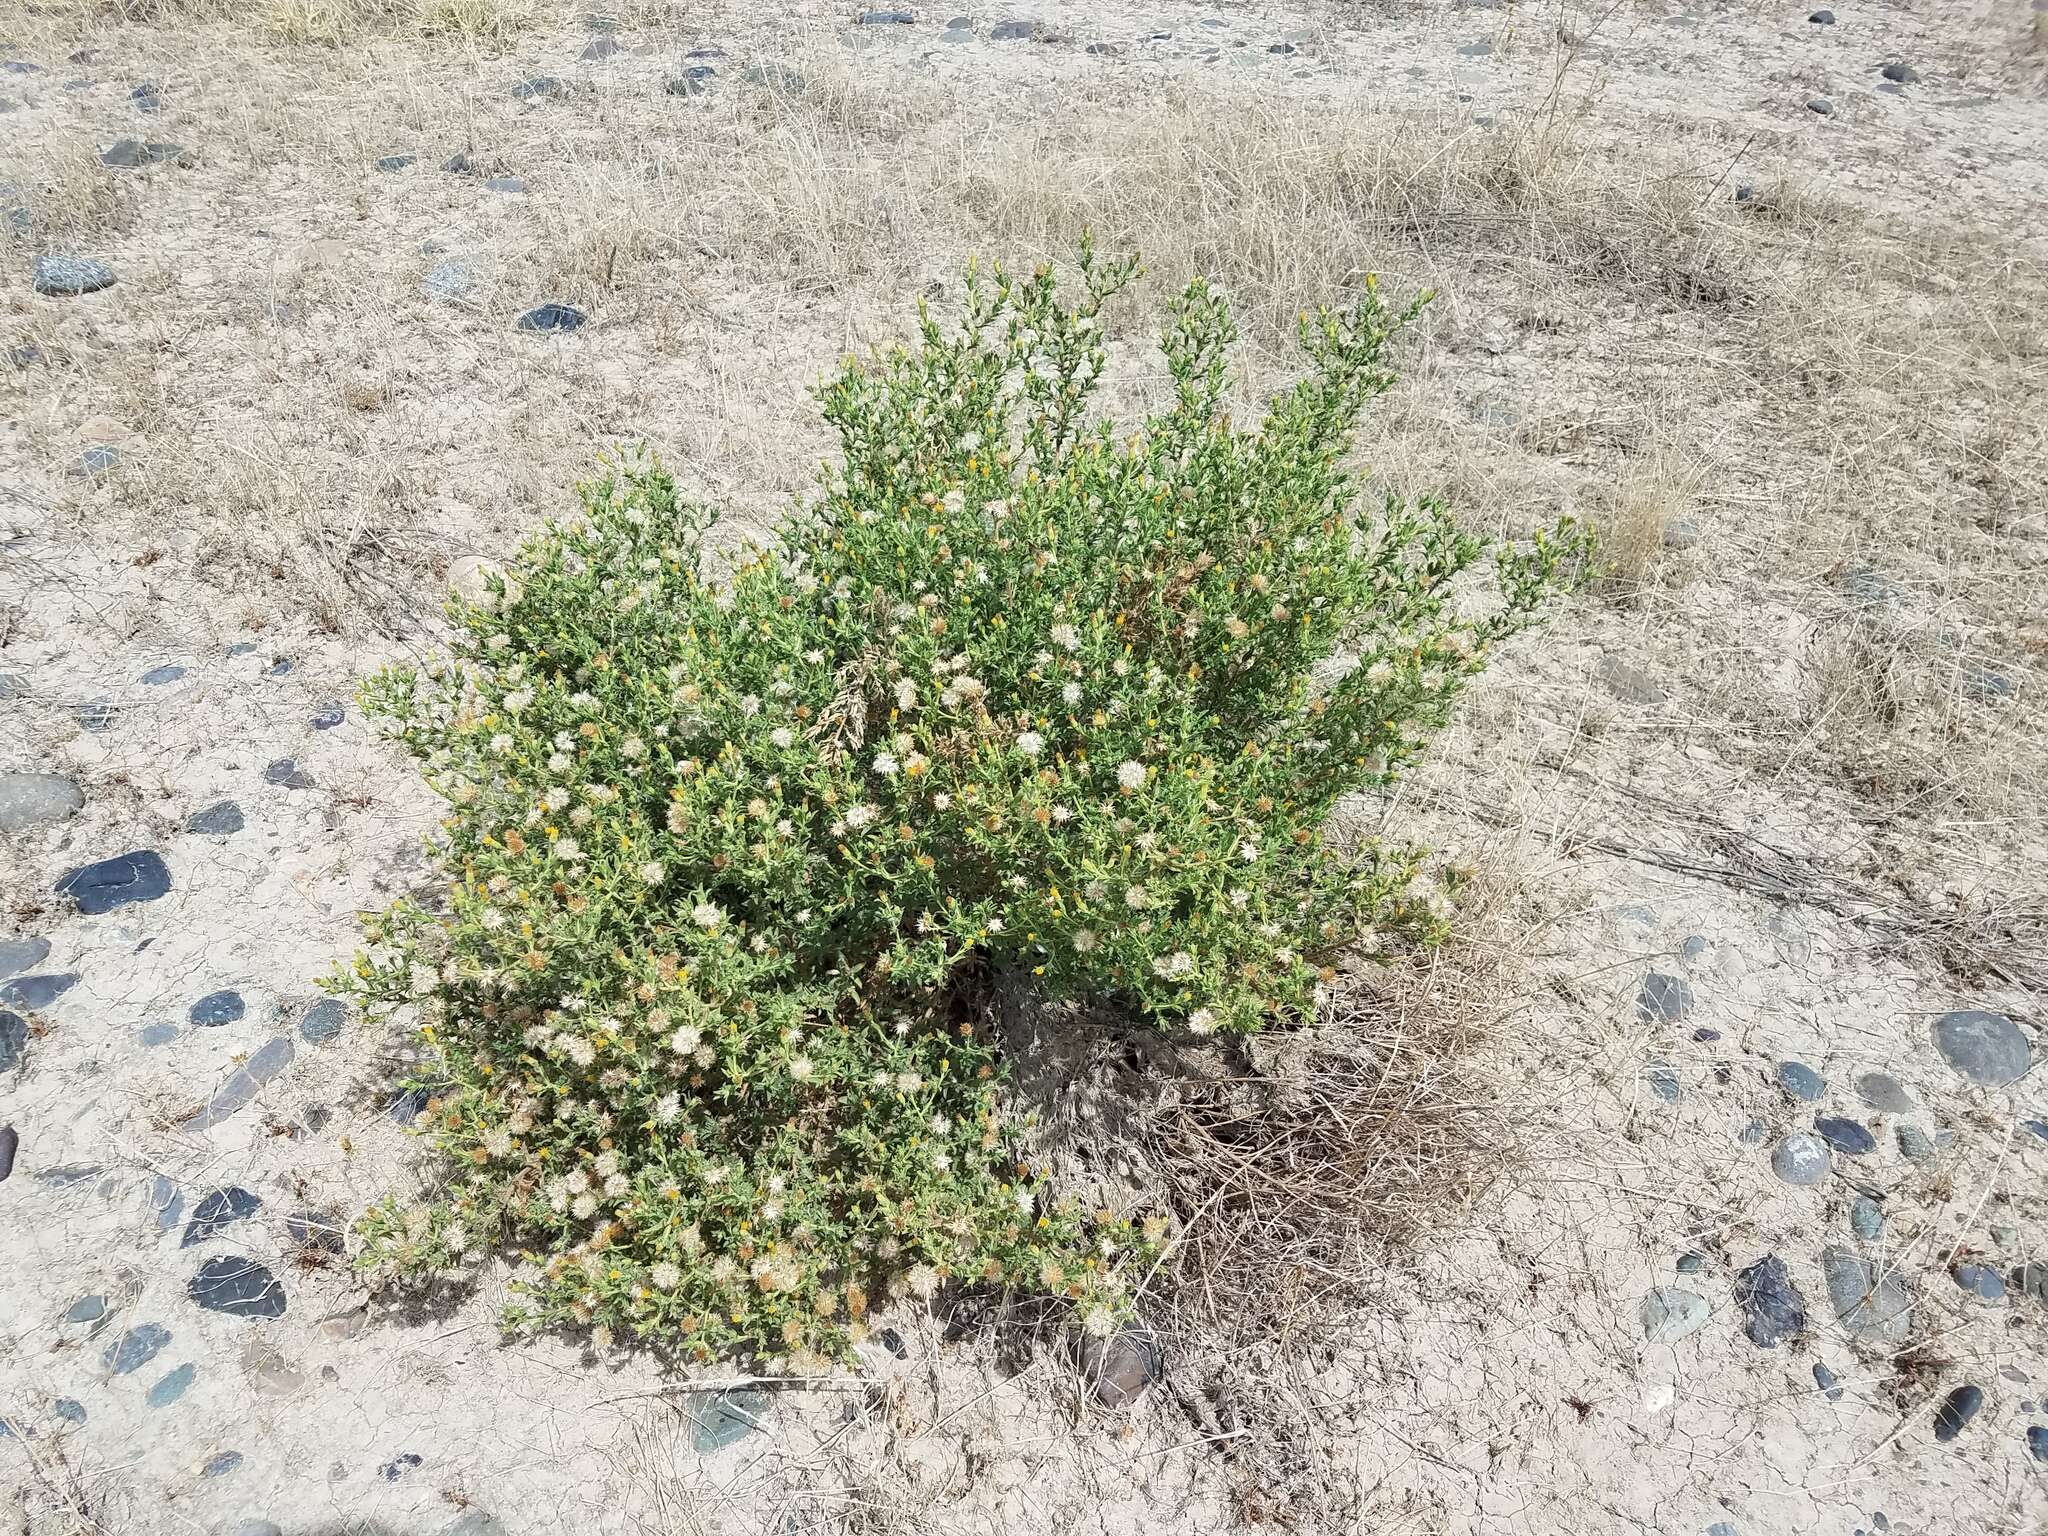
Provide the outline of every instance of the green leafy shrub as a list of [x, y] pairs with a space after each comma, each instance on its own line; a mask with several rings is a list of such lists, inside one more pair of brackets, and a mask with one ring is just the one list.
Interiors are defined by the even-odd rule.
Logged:
[[1569, 527], [1492, 554], [1498, 597], [1475, 614], [1452, 602], [1452, 582], [1486, 552], [1436, 505], [1387, 502], [1360, 516], [1342, 457], [1362, 407], [1390, 384], [1389, 341], [1406, 321], [1369, 289], [1354, 311], [1303, 319], [1308, 373], [1247, 433], [1223, 414], [1231, 321], [1222, 298], [1198, 282], [1178, 299], [1163, 339], [1174, 399], [1125, 441], [1087, 410], [1105, 363], [1100, 314], [1135, 269], [1082, 248], [1079, 301], [1062, 306], [1053, 275], [970, 271], [958, 327], [922, 315], [918, 344], [845, 368], [820, 393], [844, 456], [773, 548], [747, 547], [723, 575], [707, 575], [711, 518], [651, 462], [634, 457], [583, 489], [583, 516], [536, 535], [485, 604], [460, 604], [451, 660], [381, 673], [366, 689], [451, 807], [438, 853], [450, 883], [442, 910], [400, 905], [369, 923], [369, 950], [340, 981], [374, 1013], [415, 1021], [439, 1072], [427, 1122], [458, 1174], [431, 1208], [378, 1207], [362, 1225], [372, 1269], [459, 1267], [511, 1232], [528, 1247], [513, 1323], [581, 1322], [676, 1340], [699, 1358], [734, 1347], [803, 1362], [859, 1337], [871, 1298], [977, 1279], [1070, 1297], [1095, 1329], [1110, 1327], [1165, 1229], [1062, 1204], [1024, 1162], [1022, 1128], [1004, 1115], [999, 1044], [959, 983], [992, 976], [1105, 1003], [1168, 1030], [1245, 1032], [1307, 1014], [1330, 957], [1346, 944], [1427, 941], [1442, 931], [1446, 892], [1422, 882], [1418, 852], [1325, 836], [1338, 797], [1395, 778], [1502, 636], [1525, 622], [1581, 541]]

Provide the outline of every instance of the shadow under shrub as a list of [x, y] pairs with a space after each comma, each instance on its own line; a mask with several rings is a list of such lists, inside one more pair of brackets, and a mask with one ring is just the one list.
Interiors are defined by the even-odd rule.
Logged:
[[[362, 1220], [363, 1262], [376, 1274], [469, 1265], [509, 1234], [525, 1251], [510, 1322], [628, 1328], [702, 1358], [734, 1348], [804, 1366], [861, 1338], [872, 1301], [968, 1279], [1068, 1297], [1094, 1332], [1112, 1328], [1167, 1230], [1059, 1200], [1027, 1163], [989, 1019], [959, 978], [1022, 970], [1048, 999], [1083, 998], [1169, 1031], [1243, 1033], [1308, 1016], [1339, 949], [1434, 940], [1449, 894], [1422, 881], [1417, 850], [1323, 838], [1336, 799], [1395, 778], [1499, 639], [1526, 622], [1582, 542], [1569, 526], [1490, 552], [1431, 503], [1358, 507], [1342, 458], [1361, 408], [1392, 383], [1388, 344], [1406, 320], [1370, 290], [1351, 313], [1303, 317], [1307, 373], [1249, 433], [1224, 415], [1228, 308], [1201, 282], [1178, 299], [1162, 339], [1175, 399], [1125, 440], [1088, 410], [1105, 362], [1099, 313], [1136, 270], [1081, 248], [1079, 299], [1063, 305], [1054, 275], [970, 271], [957, 327], [922, 316], [917, 343], [845, 368], [820, 393], [844, 455], [772, 548], [748, 548], [725, 577], [706, 579], [709, 510], [684, 502], [660, 467], [636, 457], [584, 488], [582, 517], [541, 530], [484, 604], [460, 604], [450, 659], [386, 671], [365, 687], [451, 808], [436, 850], [449, 887], [440, 911], [403, 903], [368, 922], [368, 950], [338, 981], [372, 1012], [416, 1023], [444, 1081], [425, 1121], [457, 1170], [438, 1200], [409, 1212], [388, 1201]], [[1490, 553], [1498, 596], [1477, 613], [1452, 601], [1452, 581]]]

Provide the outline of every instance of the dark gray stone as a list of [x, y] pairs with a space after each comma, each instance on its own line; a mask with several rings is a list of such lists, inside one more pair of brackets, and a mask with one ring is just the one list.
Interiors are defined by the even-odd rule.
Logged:
[[1681, 1275], [1693, 1275], [1702, 1272], [1705, 1266], [1704, 1256], [1695, 1252], [1689, 1252], [1680, 1256], [1676, 1262], [1676, 1272]]
[[692, 1442], [699, 1454], [709, 1454], [732, 1444], [760, 1427], [770, 1407], [770, 1399], [766, 1393], [749, 1389], [734, 1389], [718, 1393], [685, 1411], [693, 1426]]
[[[1679, 518], [1665, 524], [1661, 537], [1664, 547], [1677, 551], [1691, 550], [1700, 542], [1701, 534], [1697, 523], [1689, 519]], [[1738, 190], [1738, 200], [1743, 200]]]
[[32, 274], [33, 288], [39, 294], [50, 296], [80, 296], [101, 291], [113, 285], [117, 279], [113, 269], [104, 262], [91, 258], [63, 255], [37, 257]]
[[237, 803], [231, 800], [223, 800], [194, 813], [187, 819], [184, 830], [189, 833], [208, 836], [228, 836], [243, 830], [245, 823], [243, 814]]
[[155, 141], [143, 142], [129, 137], [117, 141], [99, 155], [102, 163], [111, 168], [142, 168], [168, 162], [178, 161], [184, 153], [183, 147], [175, 143]]
[[693, 97], [707, 94], [716, 82], [717, 70], [711, 65], [696, 65], [684, 69], [682, 73], [668, 80], [664, 89], [668, 95], [679, 97]]
[[208, 1240], [226, 1227], [250, 1217], [262, 1208], [261, 1198], [238, 1186], [228, 1186], [211, 1192], [201, 1200], [187, 1226], [179, 1246], [185, 1249]]
[[246, 1004], [240, 993], [231, 989], [223, 989], [204, 996], [191, 1006], [188, 1013], [189, 1022], [195, 1026], [212, 1027], [239, 1021], [246, 1015]]
[[1812, 1373], [1814, 1381], [1829, 1401], [1839, 1401], [1844, 1393], [1839, 1377], [1823, 1363], [1817, 1361], [1812, 1364]]
[[187, 669], [181, 664], [168, 663], [152, 669], [141, 676], [140, 680], [145, 686], [162, 686], [180, 680], [186, 676]]
[[1820, 1075], [1802, 1063], [1788, 1061], [1779, 1063], [1777, 1074], [1778, 1081], [1787, 1094], [1801, 1102], [1818, 1102], [1826, 1093], [1826, 1082]]
[[1825, 1178], [1830, 1166], [1830, 1157], [1827, 1144], [1818, 1137], [1800, 1131], [1785, 1136], [1773, 1151], [1771, 1162], [1773, 1172], [1784, 1183], [1797, 1187], [1811, 1187]]
[[319, 732], [335, 728], [342, 724], [345, 718], [345, 708], [338, 702], [330, 702], [322, 707], [310, 720], [311, 727]]
[[159, 114], [162, 109], [163, 99], [161, 87], [156, 82], [143, 82], [132, 88], [128, 96], [139, 111], [149, 115]]
[[116, 1376], [129, 1374], [147, 1364], [170, 1342], [171, 1334], [157, 1323], [143, 1323], [125, 1330], [109, 1343], [102, 1356], [103, 1364]]
[[478, 169], [477, 163], [468, 151], [458, 152], [443, 164], [441, 168], [444, 172], [455, 174], [475, 174]]
[[2031, 1067], [2031, 1048], [2025, 1036], [2006, 1015], [1974, 1009], [1951, 1012], [1937, 1020], [1933, 1032], [1935, 1047], [1955, 1071], [1984, 1087], [2000, 1087], [2020, 1079]]
[[1652, 1344], [1674, 1343], [1699, 1331], [1707, 1322], [1711, 1310], [1705, 1299], [1693, 1292], [1674, 1287], [1656, 1287], [1647, 1293], [1639, 1306], [1639, 1319], [1647, 1340]]
[[274, 1319], [285, 1314], [288, 1304], [281, 1285], [267, 1268], [252, 1259], [237, 1255], [208, 1259], [187, 1285], [189, 1297], [202, 1308], [232, 1316]]
[[1816, 96], [1808, 100], [1806, 104], [1809, 111], [1822, 116], [1832, 116], [1834, 112], [1834, 106], [1828, 98]]
[[0, 832], [20, 832], [63, 821], [82, 808], [85, 798], [74, 780], [62, 775], [39, 772], [0, 773]]
[[1651, 1091], [1661, 1102], [1676, 1103], [1680, 1096], [1680, 1083], [1675, 1069], [1668, 1063], [1658, 1061], [1647, 1064], [1645, 1070], [1645, 1080]]
[[573, 332], [586, 323], [587, 316], [573, 306], [551, 302], [524, 313], [516, 323], [516, 330], [535, 333]]
[[1843, 1117], [1818, 1117], [1815, 1123], [1815, 1129], [1833, 1151], [1852, 1156], [1863, 1156], [1875, 1151], [1876, 1140], [1868, 1129], [1856, 1121]]
[[1880, 72], [1885, 80], [1899, 84], [1909, 84], [1918, 83], [1921, 78], [1917, 71], [1910, 65], [1897, 60], [1883, 65]]
[[82, 915], [101, 915], [127, 905], [155, 901], [171, 890], [170, 875], [158, 853], [144, 850], [116, 856], [67, 871], [54, 886], [57, 895], [71, 898]]
[[550, 76], [535, 76], [512, 87], [511, 94], [516, 100], [530, 102], [543, 100], [554, 102], [566, 100], [571, 92], [569, 86], [560, 79]]
[[1946, 1443], [1954, 1441], [1982, 1407], [1984, 1395], [1981, 1389], [1972, 1384], [1964, 1384], [1951, 1391], [1937, 1411], [1934, 1421], [1934, 1434], [1938, 1442]]
[[1127, 1326], [1105, 1339], [1082, 1333], [1075, 1343], [1075, 1361], [1098, 1404], [1114, 1411], [1136, 1402], [1152, 1384], [1165, 1377], [1164, 1356], [1157, 1334], [1140, 1326]]
[[16, 975], [40, 965], [50, 952], [49, 943], [38, 936], [0, 942], [0, 977]]
[[263, 675], [270, 677], [281, 677], [290, 674], [294, 666], [292, 659], [285, 657], [277, 657]]
[[1902, 1114], [1911, 1112], [1917, 1107], [1902, 1085], [1889, 1075], [1881, 1073], [1868, 1073], [1858, 1077], [1855, 1084], [1858, 1095], [1867, 1106], [1882, 1113]]
[[1867, 1195], [1859, 1194], [1853, 1198], [1850, 1213], [1851, 1228], [1856, 1237], [1867, 1242], [1874, 1242], [1882, 1236], [1884, 1219], [1882, 1207], [1876, 1200]]
[[342, 1216], [332, 1211], [304, 1210], [287, 1217], [286, 1229], [290, 1239], [300, 1247], [338, 1256], [344, 1252], [346, 1223]]
[[1692, 990], [1685, 979], [1653, 971], [1646, 976], [1640, 987], [1636, 1006], [1639, 1018], [1647, 1022], [1679, 1022], [1696, 1006]]
[[196, 1377], [196, 1367], [190, 1363], [183, 1363], [174, 1368], [152, 1385], [146, 1396], [147, 1405], [152, 1408], [163, 1408], [175, 1403], [182, 1397]]
[[272, 761], [264, 770], [264, 778], [267, 783], [291, 789], [306, 789], [314, 787], [315, 781], [309, 773], [299, 767], [293, 759], [285, 758]]
[[1733, 1296], [1744, 1314], [1744, 1332], [1758, 1347], [1773, 1348], [1802, 1331], [1807, 1323], [1804, 1301], [1780, 1257], [1767, 1255], [1738, 1273]]
[[502, 194], [524, 194], [527, 190], [527, 186], [523, 179], [517, 176], [493, 176], [485, 181], [485, 190]]
[[100, 1294], [89, 1294], [77, 1300], [65, 1314], [64, 1321], [71, 1323], [87, 1323], [96, 1322], [104, 1318], [108, 1310], [107, 1298]]
[[1767, 1134], [1767, 1128], [1761, 1120], [1752, 1119], [1737, 1136], [1742, 1145], [1754, 1147], [1762, 1144]]
[[19, 1015], [7, 1010], [0, 1010], [0, 1072], [9, 1072], [17, 1068], [25, 1057], [28, 1038], [27, 1022]]
[[1819, 9], [1810, 14], [1809, 21], [1814, 25], [1830, 26], [1835, 24], [1835, 16], [1831, 9]]
[[1993, 702], [2010, 697], [2014, 690], [2013, 682], [2007, 675], [1994, 671], [1978, 669], [1966, 673], [1962, 681], [1963, 692], [1982, 702]]
[[579, 56], [580, 62], [598, 62], [608, 59], [622, 51], [623, 45], [610, 35], [598, 35], [589, 41]]
[[1952, 1268], [1951, 1275], [1958, 1286], [1978, 1299], [1988, 1303], [2002, 1302], [2006, 1295], [2006, 1286], [2002, 1277], [1993, 1269], [1985, 1265], [1966, 1263]]
[[118, 466], [121, 456], [117, 448], [107, 445], [95, 445], [83, 450], [67, 471], [72, 478], [90, 480], [99, 479], [110, 473]]
[[1031, 20], [1012, 19], [997, 23], [991, 29], [989, 35], [992, 41], [1035, 40], [1040, 34], [1040, 24]]
[[40, 1170], [37, 1175], [38, 1181], [51, 1188], [64, 1189], [99, 1180], [105, 1172], [103, 1165], [83, 1163], [61, 1165]]
[[153, 1179], [149, 1195], [148, 1207], [156, 1216], [159, 1230], [167, 1230], [177, 1225], [184, 1206], [184, 1196], [175, 1183], [164, 1175], [157, 1175]]
[[84, 1424], [88, 1417], [87, 1411], [83, 1405], [73, 1398], [60, 1397], [54, 1400], [53, 1408], [57, 1418], [63, 1423], [75, 1426]]
[[2028, 1428], [2026, 1432], [2026, 1443], [2029, 1453], [2036, 1462], [2048, 1464], [2048, 1426], [2035, 1425]]
[[911, 12], [899, 10], [872, 10], [862, 13], [858, 18], [858, 24], [865, 26], [878, 26], [913, 25], [915, 18]]
[[0, 1004], [10, 1008], [37, 1010], [46, 1008], [75, 985], [80, 978], [74, 973], [23, 976], [0, 984]]
[[792, 96], [804, 94], [807, 84], [806, 78], [800, 71], [778, 62], [759, 66], [750, 66], [743, 71], [742, 77], [747, 83], [765, 88], [777, 94]]
[[179, 1037], [180, 1030], [176, 1024], [159, 1021], [142, 1026], [137, 1032], [137, 1040], [143, 1047], [153, 1049], [169, 1043]]
[[[0, 1124], [0, 1182], [4, 1182], [11, 1176], [19, 1144], [18, 1133], [11, 1124]], [[4, 1020], [0, 1020], [0, 1050], [4, 1050]], [[0, 1063], [0, 1070], [6, 1070], [5, 1063]]]
[[424, 1457], [414, 1452], [403, 1452], [379, 1468], [379, 1475], [385, 1482], [396, 1482], [408, 1472], [422, 1465]]
[[2044, 1306], [2048, 1306], [2048, 1262], [2033, 1260], [2015, 1266], [2008, 1276], [2010, 1289]]
[[392, 154], [380, 157], [374, 162], [375, 168], [381, 172], [394, 173], [409, 168], [417, 162], [417, 156], [412, 154]]
[[1474, 58], [1488, 57], [1494, 52], [1491, 41], [1480, 40], [1458, 46], [1457, 52], [1461, 57]]
[[1841, 1247], [1829, 1246], [1822, 1251], [1822, 1269], [1831, 1302], [1840, 1321], [1852, 1335], [1889, 1345], [1903, 1342], [1910, 1332], [1912, 1317], [1911, 1299], [1902, 1276], [1892, 1267], [1880, 1268]]
[[288, 1035], [272, 1038], [240, 1064], [214, 1095], [205, 1108], [182, 1124], [181, 1129], [192, 1131], [204, 1130], [221, 1123], [253, 1100], [262, 1089], [284, 1071], [294, 1058], [295, 1049]]
[[200, 1476], [210, 1479], [227, 1475], [241, 1466], [244, 1459], [242, 1453], [236, 1450], [228, 1450], [215, 1454], [202, 1466]]
[[120, 716], [120, 709], [110, 701], [98, 700], [71, 706], [71, 713], [84, 730], [97, 734], [107, 732], [116, 724]]
[[347, 1008], [345, 1002], [335, 998], [323, 998], [312, 1005], [302, 1020], [299, 1029], [300, 1035], [307, 1043], [317, 1045], [326, 1043], [339, 1034], [347, 1020]]
[[1923, 1164], [1932, 1160], [1936, 1156], [1937, 1148], [1923, 1130], [1911, 1125], [1901, 1124], [1895, 1127], [1895, 1139], [1902, 1155], [1915, 1164]]
[[2031, 1118], [2022, 1122], [2023, 1128], [2042, 1140], [2048, 1140], [2048, 1119]]
[[232, 1536], [285, 1536], [282, 1528], [270, 1519], [250, 1518], [242, 1521], [235, 1527]]

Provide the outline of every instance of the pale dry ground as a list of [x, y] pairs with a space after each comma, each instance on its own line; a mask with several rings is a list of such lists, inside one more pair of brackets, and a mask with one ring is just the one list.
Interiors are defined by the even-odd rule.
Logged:
[[[577, 11], [439, 0], [432, 36], [364, 4], [157, 5], [141, 19], [19, 2], [0, 11], [0, 53], [44, 68], [0, 77], [0, 173], [30, 210], [0, 274], [0, 352], [40, 350], [1, 376], [0, 670], [28, 687], [0, 705], [0, 768], [63, 766], [88, 790], [79, 820], [0, 847], [0, 896], [82, 981], [54, 1007], [0, 1113], [23, 1129], [21, 1167], [0, 1193], [0, 1414], [42, 1430], [0, 1445], [0, 1470], [37, 1531], [440, 1530], [468, 1502], [510, 1531], [1695, 1531], [2042, 1530], [2048, 1486], [2021, 1438], [2048, 1386], [2041, 1306], [1971, 1302], [1943, 1266], [2048, 1253], [2040, 1072], [2000, 1094], [1969, 1090], [1927, 1046], [1928, 1019], [1951, 1005], [2001, 1006], [2038, 1040], [2048, 931], [2048, 730], [2044, 730], [2048, 129], [2036, 16], [2007, 6], [1840, 7], [1832, 29], [1792, 5], [1610, 9], [1048, 7], [1053, 40], [941, 42], [942, 15], [856, 32], [819, 7], [618, 7], [620, 54], [589, 64]], [[197, 1314], [181, 1293], [190, 1262], [138, 1207], [137, 1180], [237, 1181], [267, 1201], [242, 1243], [283, 1257], [286, 1210], [353, 1203], [403, 1177], [410, 1151], [378, 1101], [392, 1049], [344, 1034], [212, 1133], [170, 1130], [350, 946], [349, 915], [421, 877], [409, 845], [432, 807], [361, 721], [315, 736], [304, 720], [377, 656], [431, 642], [433, 598], [454, 558], [504, 552], [613, 441], [649, 441], [739, 528], [761, 527], [808, 482], [825, 437], [800, 392], [842, 353], [886, 338], [975, 251], [1021, 264], [1065, 254], [1080, 226], [1147, 252], [1152, 276], [1120, 313], [1130, 403], [1159, 383], [1141, 328], [1157, 299], [1194, 271], [1222, 279], [1246, 325], [1247, 400], [1284, 374], [1290, 317], [1376, 269], [1397, 291], [1436, 288], [1402, 384], [1370, 420], [1361, 456], [1390, 487], [1445, 490], [1475, 527], [1512, 534], [1568, 509], [1602, 526], [1612, 569], [1498, 664], [1417, 782], [1361, 815], [1437, 841], [1476, 873], [1460, 942], [1427, 964], [1361, 974], [1347, 1008], [1313, 1039], [1269, 1043], [1260, 1061], [1284, 1086], [1252, 1122], [1276, 1155], [1244, 1167], [1207, 1084], [1136, 1084], [1103, 1052], [1056, 1111], [1071, 1120], [1133, 1096], [1131, 1162], [1201, 1212], [1159, 1307], [1170, 1379], [1124, 1416], [1084, 1408], [1056, 1347], [905, 1316], [910, 1359], [868, 1361], [874, 1384], [779, 1397], [766, 1431], [700, 1459], [644, 1358], [593, 1364], [574, 1340], [498, 1344], [487, 1296], [445, 1313], [309, 1328], [355, 1299], [341, 1272], [285, 1268], [293, 1311], [267, 1326]], [[1885, 1260], [1919, 1293], [1913, 1347], [1888, 1356], [1844, 1337], [1816, 1271], [1822, 1241], [1845, 1242], [1849, 1180], [1787, 1190], [1736, 1133], [1800, 1123], [1768, 1073], [1786, 1055], [1825, 1071], [1841, 1114], [1857, 1071], [1890, 1070], [1954, 1140], [1932, 1165], [1904, 1163], [1886, 1125], [1858, 1183], [1886, 1198]], [[62, 868], [133, 846], [163, 847], [177, 887], [164, 903], [81, 920], [47, 895]], [[1729, 1277], [1767, 1250], [1786, 1256], [1814, 1317], [1802, 1343], [1766, 1353], [1740, 1336]], [[110, 1382], [62, 1310], [93, 1289], [176, 1335], [150, 1370]], [[1645, 1345], [1635, 1307], [1690, 1249], [1714, 1319], [1677, 1346]], [[143, 1051], [134, 1032], [229, 984], [250, 997], [250, 1022]], [[105, 257], [121, 281], [84, 299], [32, 296], [28, 262], [45, 249]], [[1700, 1002], [1683, 1027], [1641, 1021], [1633, 998], [1648, 967], [1687, 976]], [[128, 135], [184, 144], [190, 163], [109, 172], [96, 152]], [[1931, 1441], [1932, 1404], [1966, 1380], [1988, 1401], [1955, 1446]], [[220, 845], [176, 832], [187, 812], [232, 795], [251, 830]], [[428, 300], [418, 280], [447, 255], [471, 259], [481, 286], [460, 305]], [[719, 86], [700, 100], [662, 94], [687, 49], [718, 46]], [[551, 299], [590, 311], [577, 336], [517, 335], [514, 316]], [[152, 1410], [142, 1391], [178, 1359], [201, 1367], [183, 1402]], [[528, 187], [510, 195], [438, 168], [457, 149]], [[82, 734], [67, 707], [105, 697], [128, 707], [110, 732]], [[518, 104], [508, 88], [543, 71], [575, 87], [567, 101]], [[262, 785], [263, 764], [291, 754], [318, 780], [307, 792]], [[96, 442], [125, 454], [98, 482], [65, 473]], [[35, 1174], [83, 1162], [117, 1176], [58, 1190]], [[801, 91], [747, 83], [744, 66], [796, 68]], [[1925, 79], [1885, 94], [1876, 66], [1896, 57]], [[134, 682], [166, 660], [191, 663], [174, 691]], [[51, 1424], [56, 1395], [89, 1402], [85, 1427]], [[1676, 1072], [1676, 1105], [1649, 1091], [1651, 1062]], [[1815, 1390], [1816, 1358], [1845, 1380], [1838, 1403]]]

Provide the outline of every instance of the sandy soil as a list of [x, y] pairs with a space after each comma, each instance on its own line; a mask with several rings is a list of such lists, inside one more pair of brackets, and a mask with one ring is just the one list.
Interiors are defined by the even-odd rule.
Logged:
[[[0, 1120], [19, 1136], [0, 1206], [0, 1532], [745, 1532], [2023, 1532], [2048, 1530], [2048, 1268], [2048, 1157], [2041, 1033], [2048, 976], [2048, 605], [2048, 125], [2040, 17], [2005, 4], [1850, 4], [1818, 26], [1802, 5], [1057, 7], [868, 26], [819, 7], [621, 7], [610, 29], [550, 8], [500, 51], [370, 24], [336, 48], [276, 35], [303, 7], [125, 22], [67, 7], [0, 7], [0, 113], [0, 774], [59, 774], [83, 805], [0, 778], [0, 958]], [[405, 1046], [312, 1010], [315, 978], [353, 948], [353, 915], [429, 878], [416, 846], [433, 802], [353, 705], [352, 683], [376, 658], [431, 646], [447, 581], [558, 509], [603, 443], [647, 440], [745, 528], [805, 488], [824, 436], [801, 390], [845, 350], [890, 335], [971, 250], [1023, 261], [1061, 254], [1083, 223], [1147, 251], [1155, 295], [1192, 270], [1218, 272], [1246, 314], [1248, 394], [1283, 374], [1286, 319], [1371, 268], [1441, 293], [1364, 452], [1390, 485], [1445, 488], [1474, 526], [1512, 531], [1573, 509], [1601, 524], [1615, 568], [1494, 669], [1419, 781], [1365, 814], [1441, 843], [1475, 870], [1475, 902], [1446, 954], [1368, 986], [1322, 1040], [1464, 1037], [1457, 1089], [1491, 1129], [1485, 1166], [1347, 1286], [1342, 1309], [1301, 1301], [1320, 1278], [1281, 1267], [1230, 1327], [1175, 1312], [1164, 1383], [1120, 1413], [1094, 1404], [1057, 1343], [900, 1311], [857, 1375], [734, 1399], [570, 1339], [501, 1340], [492, 1291], [423, 1303], [364, 1296], [320, 1230], [420, 1171], [394, 1088]], [[58, 888], [70, 870], [142, 850], [162, 857], [167, 893], [94, 913]], [[2029, 1071], [1981, 1085], [1937, 1049], [1938, 1019], [1996, 1012]], [[1774, 1254], [1804, 1301], [1804, 1326], [1769, 1348], [1746, 1332], [1742, 1274]], [[1851, 1122], [1817, 1184], [1775, 1176], [1772, 1150], [1821, 1118]], [[39, 255], [100, 259], [117, 281], [83, 296], [33, 291]], [[195, 1280], [264, 1265], [254, 1317], [199, 1306]], [[1887, 1307], [1839, 1314], [1825, 1252], [1869, 1263]], [[523, 334], [514, 321], [547, 301], [589, 316], [574, 335]], [[1158, 387], [1132, 307], [1128, 399]], [[180, 146], [141, 168], [102, 163], [121, 139]], [[1945, 1440], [1937, 1411], [1968, 1387], [1982, 1404]], [[1825, 1080], [1812, 1101], [1784, 1087], [1785, 1061]]]

